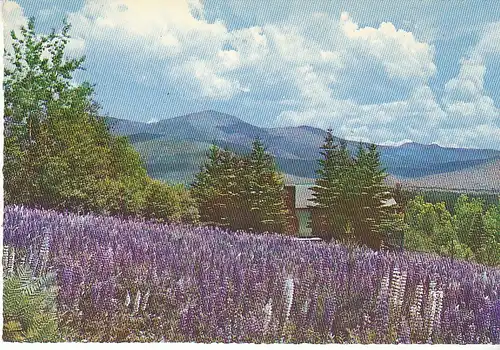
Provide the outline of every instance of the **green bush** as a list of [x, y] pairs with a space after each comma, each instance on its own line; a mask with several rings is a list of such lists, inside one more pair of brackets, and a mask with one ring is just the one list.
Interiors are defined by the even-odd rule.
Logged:
[[196, 223], [198, 220], [198, 213], [195, 202], [191, 197], [189, 191], [181, 184], [172, 186], [157, 180], [149, 180], [145, 190], [144, 201], [144, 206], [142, 210], [142, 214], [145, 218], [155, 220], [161, 222], [181, 222]]

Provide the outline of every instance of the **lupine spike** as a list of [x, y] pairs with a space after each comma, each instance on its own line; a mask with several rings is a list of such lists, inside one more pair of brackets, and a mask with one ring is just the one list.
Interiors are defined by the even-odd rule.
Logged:
[[138, 290], [135, 298], [133, 312], [134, 314], [138, 312], [139, 310], [140, 305], [141, 301], [141, 294], [140, 290]]
[[287, 322], [290, 315], [290, 313], [293, 301], [294, 293], [294, 283], [293, 278], [289, 277], [288, 277], [285, 281], [284, 289], [286, 301], [286, 311], [285, 322]]
[[127, 294], [126, 296], [124, 305], [127, 307], [130, 305], [131, 299], [129, 291], [127, 289]]
[[264, 314], [265, 316], [263, 328], [265, 334], [266, 333], [269, 327], [271, 321], [272, 315], [272, 299], [270, 298], [266, 304], [264, 308]]
[[143, 299], [143, 301], [141, 309], [144, 311], [146, 310], [148, 301], [149, 300], [150, 292], [148, 289]]
[[9, 254], [9, 247], [8, 245], [4, 245], [3, 247], [2, 262], [3, 269], [7, 269]]

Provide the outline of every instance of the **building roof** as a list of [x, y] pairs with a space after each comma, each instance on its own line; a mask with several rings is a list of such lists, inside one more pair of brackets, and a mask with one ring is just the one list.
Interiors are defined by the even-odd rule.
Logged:
[[[315, 185], [311, 184], [309, 185], [291, 185], [295, 187], [295, 209], [305, 209], [316, 206], [317, 204], [311, 200], [314, 199], [312, 187]], [[383, 202], [383, 207], [389, 207], [397, 205], [397, 203], [393, 197]]]

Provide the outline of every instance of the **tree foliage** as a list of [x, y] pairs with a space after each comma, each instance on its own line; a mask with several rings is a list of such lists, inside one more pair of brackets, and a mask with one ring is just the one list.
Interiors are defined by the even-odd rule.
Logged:
[[[83, 69], [84, 58], [68, 58], [66, 54], [70, 25], [65, 23], [60, 34], [53, 31], [50, 35], [36, 34], [34, 20], [30, 19], [26, 28], [21, 28], [19, 35], [12, 31], [13, 46], [6, 51], [6, 66], [4, 74], [5, 108], [5, 139], [4, 156], [5, 202], [40, 207], [127, 216], [139, 216], [146, 212], [146, 216], [176, 221], [190, 216], [194, 208], [186, 190], [180, 187], [168, 188], [166, 184], [160, 184], [149, 179], [140, 157], [125, 138], [112, 136], [109, 132], [104, 119], [99, 115], [99, 106], [93, 101], [93, 87], [87, 83], [78, 84], [72, 79], [75, 71]], [[158, 202], [163, 195], [165, 202]], [[153, 195], [154, 189], [161, 189]]]
[[245, 204], [248, 210], [244, 212], [245, 218], [248, 222], [247, 226], [253, 230], [259, 232], [284, 232], [287, 227], [287, 218], [288, 212], [286, 208], [284, 193], [284, 179], [282, 174], [278, 172], [274, 159], [270, 154], [266, 152], [264, 146], [260, 140], [256, 139], [253, 143], [252, 151], [243, 162], [246, 170], [243, 175], [244, 183], [244, 188]]
[[467, 259], [490, 265], [498, 265], [500, 261], [500, 246], [498, 240], [498, 206], [491, 206], [485, 211], [481, 200], [462, 195], [455, 204], [455, 215], [451, 215], [447, 209], [444, 202], [434, 204], [425, 202], [422, 195], [409, 201], [405, 214], [405, 244], [407, 249], [411, 250], [432, 252], [451, 257]]
[[320, 153], [321, 157], [318, 161], [320, 167], [317, 172], [318, 176], [316, 180], [316, 184], [313, 188], [313, 202], [316, 204], [311, 223], [312, 225], [313, 234], [317, 235], [328, 241], [333, 238], [339, 240], [351, 233], [347, 201], [351, 199], [347, 194], [348, 188], [349, 170], [351, 161], [345, 142], [339, 145], [334, 142], [333, 136], [331, 130], [328, 130], [324, 143], [320, 148]]
[[313, 233], [327, 240], [355, 241], [373, 248], [380, 248], [385, 232], [384, 228], [390, 227], [390, 209], [384, 205], [390, 197], [390, 193], [384, 183], [386, 175], [385, 171], [381, 166], [380, 157], [375, 145], [365, 146], [360, 144], [355, 158], [350, 153], [344, 140], [336, 144], [331, 129], [329, 129], [324, 143], [321, 147], [320, 154], [318, 176], [313, 191], [313, 200], [315, 204], [312, 217], [312, 225]]
[[247, 155], [238, 155], [226, 149], [222, 149], [215, 145], [211, 147], [207, 155], [208, 159], [196, 177], [191, 190], [199, 208], [200, 220], [206, 224], [227, 227], [235, 230], [242, 229], [258, 232], [272, 232], [281, 233], [287, 230], [287, 211], [285, 203], [285, 196], [283, 176], [277, 170], [273, 157], [266, 152], [264, 146], [259, 140], [254, 140], [251, 153]]
[[184, 185], [180, 184], [172, 186], [157, 180], [149, 180], [147, 185], [144, 204], [142, 214], [145, 218], [154, 220], [160, 222], [181, 222], [196, 223], [198, 220], [198, 214], [194, 200], [190, 195], [189, 192]]

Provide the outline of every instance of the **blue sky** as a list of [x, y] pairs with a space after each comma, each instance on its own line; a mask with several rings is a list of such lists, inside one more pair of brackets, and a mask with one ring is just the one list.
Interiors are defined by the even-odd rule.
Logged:
[[142, 0], [19, 0], [4, 3], [4, 20], [6, 29], [17, 28], [27, 17], [35, 16], [40, 31], [60, 28], [64, 16], [73, 24], [70, 54], [86, 56], [86, 70], [74, 78], [96, 83], [96, 99], [103, 105], [103, 112], [115, 117], [143, 121], [159, 120], [212, 108], [227, 113], [259, 126], [309, 125], [323, 128], [332, 127], [337, 136], [386, 144], [397, 144], [409, 141], [463, 147], [500, 148], [500, 2], [495, 0], [409, 0], [404, 2], [384, 0], [371, 1], [295, 0]]

